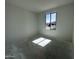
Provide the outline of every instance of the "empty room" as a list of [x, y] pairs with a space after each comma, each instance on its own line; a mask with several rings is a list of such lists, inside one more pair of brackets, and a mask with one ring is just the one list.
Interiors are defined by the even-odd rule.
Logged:
[[74, 0], [5, 0], [5, 59], [74, 59], [74, 47], [73, 43], [74, 39]]

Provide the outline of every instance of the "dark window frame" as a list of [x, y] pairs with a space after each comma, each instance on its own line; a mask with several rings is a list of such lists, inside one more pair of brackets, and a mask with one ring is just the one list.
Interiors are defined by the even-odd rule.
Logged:
[[[55, 29], [52, 29], [51, 26], [50, 27], [50, 30], [56, 30], [57, 21], [57, 12], [52, 12], [47, 14], [50, 14], [50, 25], [51, 25], [51, 14], [52, 14], [56, 13], [56, 22]], [[45, 15], [45, 27], [46, 25], [46, 13]]]

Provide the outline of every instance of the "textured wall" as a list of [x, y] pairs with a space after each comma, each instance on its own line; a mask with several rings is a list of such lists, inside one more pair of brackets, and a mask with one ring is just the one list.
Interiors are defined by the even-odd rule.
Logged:
[[8, 4], [6, 4], [6, 6], [5, 10], [6, 8], [5, 13], [6, 11], [5, 16], [5, 26], [6, 34], [5, 32], [6, 36], [5, 34], [6, 38], [7, 39], [12, 39], [24, 37], [28, 37], [34, 35], [32, 34], [36, 34], [37, 30], [37, 19], [34, 13], [32, 12], [30, 12], [21, 8]]

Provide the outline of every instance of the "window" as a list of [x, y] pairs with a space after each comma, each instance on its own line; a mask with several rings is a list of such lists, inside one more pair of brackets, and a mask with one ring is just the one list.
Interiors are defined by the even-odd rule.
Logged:
[[52, 13], [46, 14], [46, 29], [49, 30], [51, 29], [56, 30], [56, 12]]
[[46, 39], [46, 38], [41, 37], [37, 39], [32, 41], [34, 43], [43, 47], [47, 45], [47, 44], [51, 42], [51, 40], [50, 39]]

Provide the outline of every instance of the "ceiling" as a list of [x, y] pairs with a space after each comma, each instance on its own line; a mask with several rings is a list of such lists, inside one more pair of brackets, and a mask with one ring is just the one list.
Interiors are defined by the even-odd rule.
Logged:
[[73, 1], [75, 0], [6, 0], [6, 4], [7, 3], [20, 7], [30, 11], [37, 12], [39, 12], [50, 9], [50, 8], [54, 8], [64, 5], [71, 3], [75, 2]]

